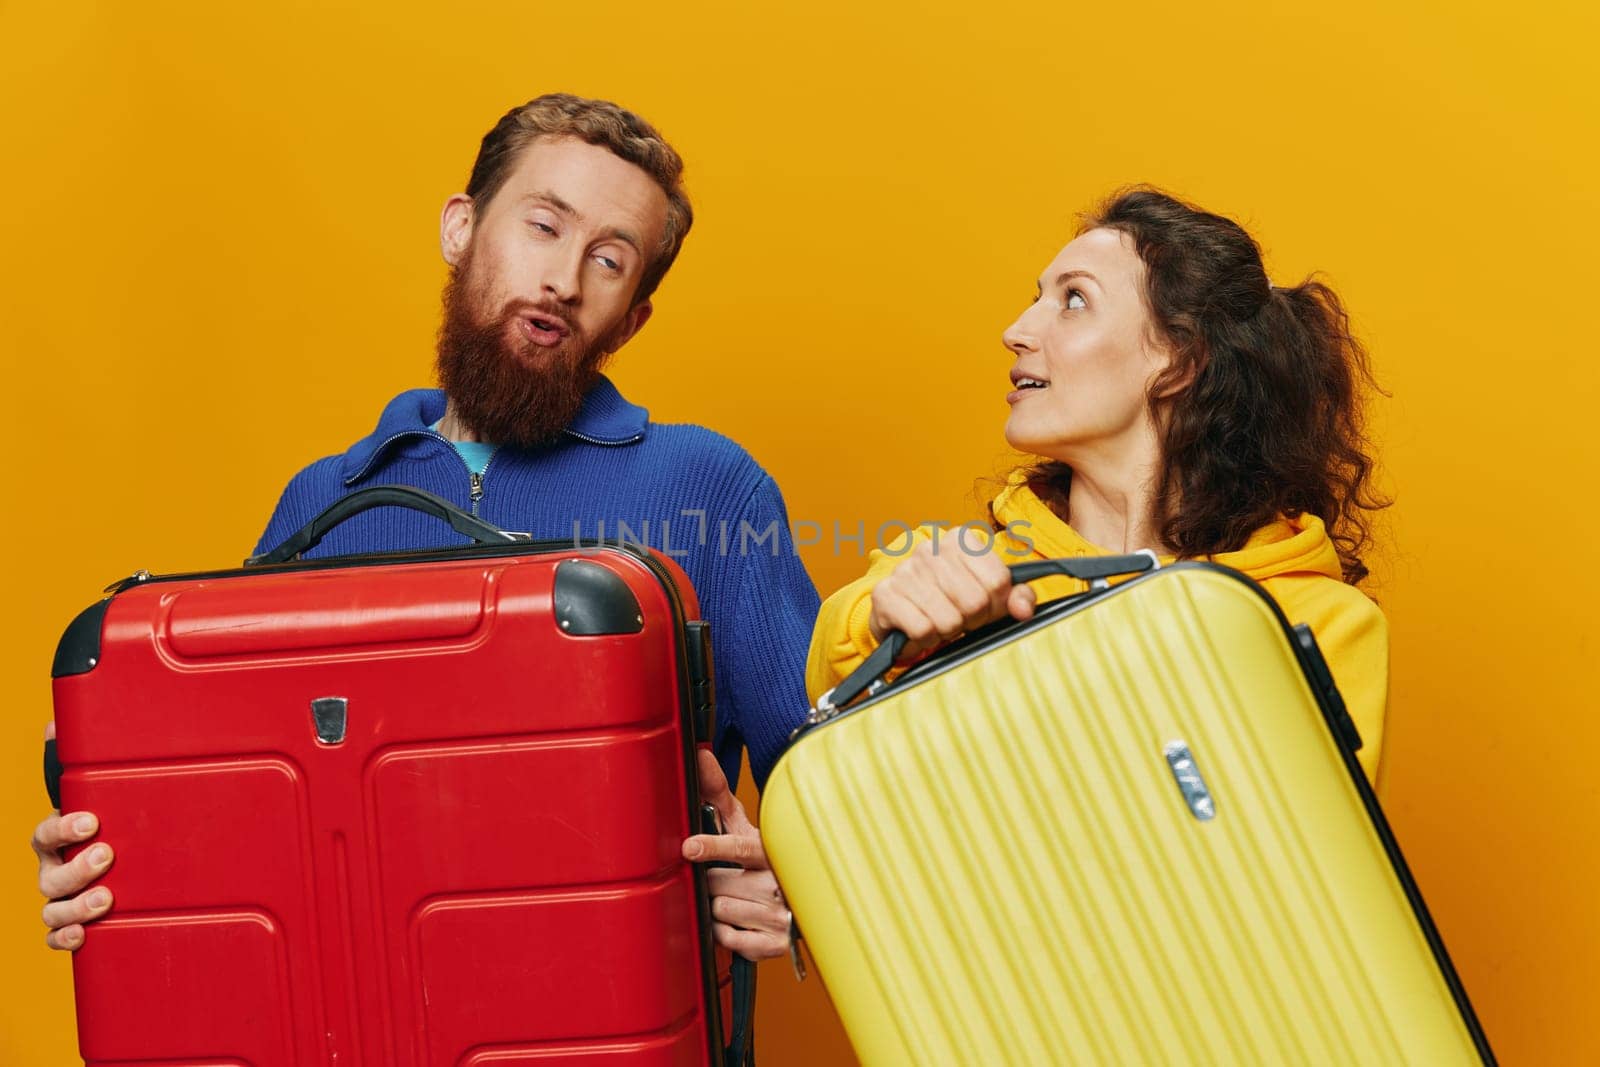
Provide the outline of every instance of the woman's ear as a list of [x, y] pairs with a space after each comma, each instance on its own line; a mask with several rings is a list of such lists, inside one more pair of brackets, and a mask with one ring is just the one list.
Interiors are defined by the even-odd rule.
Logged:
[[1179, 351], [1170, 342], [1151, 346], [1151, 354], [1157, 366], [1150, 379], [1149, 395], [1152, 400], [1159, 401], [1169, 400], [1185, 391], [1193, 385], [1204, 365], [1206, 356], [1198, 342], [1192, 342], [1192, 347], [1186, 351]]

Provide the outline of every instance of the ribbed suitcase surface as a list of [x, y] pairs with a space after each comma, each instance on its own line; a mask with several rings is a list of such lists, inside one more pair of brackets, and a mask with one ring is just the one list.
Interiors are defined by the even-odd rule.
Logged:
[[699, 874], [678, 856], [694, 804], [686, 620], [698, 615], [687, 581], [634, 552], [523, 548], [407, 562], [275, 569], [135, 584], [84, 616], [64, 643], [55, 688], [65, 807], [97, 811], [119, 858], [105, 880], [117, 902], [73, 960], [82, 1051], [89, 1064], [483, 1066], [567, 1062], [689, 1067], [719, 1058], [718, 996]]
[[[1101, 594], [1094, 603], [1016, 628], [1015, 635], [912, 675], [879, 696], [804, 734], [777, 765], [762, 801], [762, 833], [786, 894], [857, 1052], [865, 1064], [1095, 1063], [1477, 1063], [1471, 1018], [1417, 898], [1415, 908], [1352, 754], [1340, 750], [1276, 609], [1243, 578], [1207, 565], [1178, 565]], [[1174, 771], [1186, 751], [1213, 804], [1192, 809]]]

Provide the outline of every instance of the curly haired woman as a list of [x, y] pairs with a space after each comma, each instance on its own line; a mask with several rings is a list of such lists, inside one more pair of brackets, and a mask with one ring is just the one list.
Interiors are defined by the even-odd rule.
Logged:
[[1359, 757], [1369, 777], [1377, 777], [1389, 679], [1387, 625], [1377, 606], [1360, 591], [1370, 511], [1381, 505], [1369, 488], [1371, 462], [1362, 428], [1363, 387], [1371, 383], [1365, 354], [1335, 293], [1319, 281], [1278, 288], [1268, 280], [1257, 244], [1239, 224], [1143, 187], [1119, 194], [1094, 215], [1039, 276], [1037, 296], [1003, 335], [1012, 359], [1005, 437], [1011, 446], [1034, 457], [990, 503], [994, 538], [966, 538], [925, 527], [886, 551], [874, 551], [867, 575], [834, 593], [823, 605], [809, 654], [807, 685], [813, 700], [859, 665], [892, 629], [908, 634], [907, 659], [1004, 615], [1030, 618], [1037, 598], [1082, 589], [1066, 577], [1013, 587], [1006, 566], [1022, 560], [1152, 550], [1164, 558], [1206, 559], [1238, 569], [1262, 584], [1293, 623], [1310, 623], [1365, 743]]

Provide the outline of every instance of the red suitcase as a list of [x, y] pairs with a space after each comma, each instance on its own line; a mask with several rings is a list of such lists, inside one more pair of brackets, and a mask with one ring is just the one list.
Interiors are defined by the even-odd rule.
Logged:
[[[724, 1062], [727, 984], [712, 947], [704, 871], [680, 861], [680, 841], [702, 823], [693, 763], [695, 742], [711, 738], [710, 643], [688, 580], [674, 564], [639, 549], [516, 541], [433, 496], [381, 486], [341, 500], [283, 547], [238, 571], [126, 580], [69, 625], [54, 660], [60, 805], [97, 812], [119, 858], [105, 880], [117, 902], [73, 958], [81, 1053], [88, 1064], [277, 1067], [281, 1065], [686, 1065]], [[483, 543], [460, 549], [286, 563], [347, 515], [381, 503], [422, 507]], [[729, 1019], [743, 1049], [749, 1026]]]

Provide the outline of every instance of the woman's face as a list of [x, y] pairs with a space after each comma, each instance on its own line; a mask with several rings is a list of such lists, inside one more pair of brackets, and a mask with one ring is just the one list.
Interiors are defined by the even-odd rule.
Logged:
[[1103, 461], [1131, 457], [1151, 432], [1147, 401], [1147, 388], [1170, 358], [1156, 337], [1144, 299], [1145, 270], [1130, 239], [1118, 231], [1096, 228], [1076, 238], [1059, 253], [1039, 278], [1039, 296], [1003, 334], [1003, 343], [1015, 356], [1005, 436], [1012, 448], [1076, 465], [1092, 458]]

